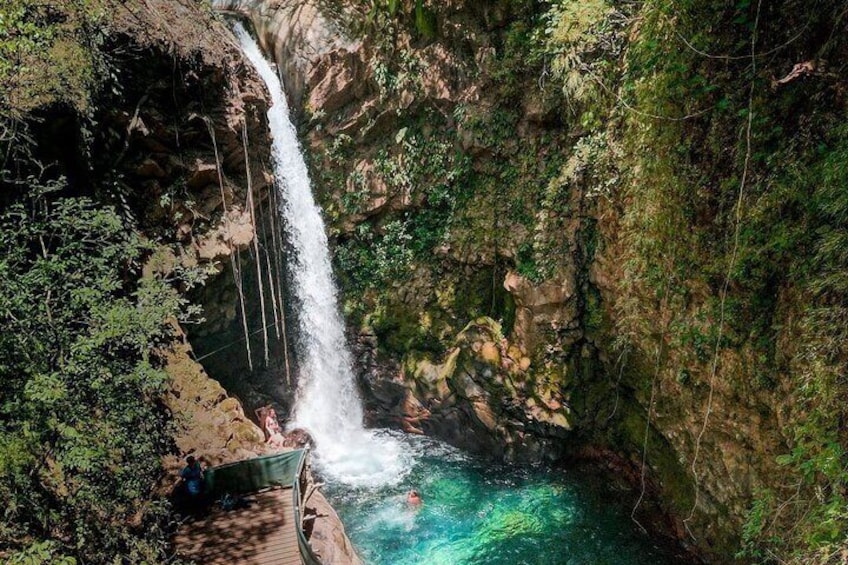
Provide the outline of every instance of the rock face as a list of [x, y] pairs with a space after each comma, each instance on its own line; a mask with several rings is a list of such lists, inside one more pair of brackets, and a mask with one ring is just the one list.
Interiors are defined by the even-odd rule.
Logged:
[[201, 365], [190, 358], [191, 350], [187, 344], [176, 342], [170, 351], [165, 352], [165, 369], [172, 380], [172, 388], [166, 399], [166, 405], [176, 416], [177, 430], [175, 440], [179, 453], [167, 456], [165, 460], [165, 468], [171, 480], [166, 482], [173, 483], [186, 463], [182, 460], [188, 455], [193, 455], [206, 466], [215, 466], [250, 458], [266, 453], [265, 437], [257, 425], [247, 418], [239, 401], [229, 396], [219, 383], [208, 376]]
[[220, 11], [238, 13], [250, 19], [263, 50], [272, 54], [283, 75], [287, 94], [296, 103], [291, 107], [298, 108], [307, 80], [317, 85], [309, 101], [317, 108], [327, 106], [331, 112], [351, 97], [348, 91], [355, 88], [355, 74], [349, 70], [339, 75], [327, 75], [320, 70], [324, 58], [344, 59], [348, 53], [356, 49], [356, 45], [340, 36], [339, 27], [321, 12], [318, 1], [272, 0], [212, 0], [213, 8]]
[[435, 362], [431, 356], [409, 357], [394, 380], [376, 379], [369, 383], [371, 402], [377, 405], [378, 421], [384, 424], [399, 425], [408, 432], [434, 435], [473, 452], [523, 460], [536, 460], [556, 457], [562, 448], [555, 439], [566, 437], [571, 427], [569, 407], [560, 387], [539, 385], [531, 380], [530, 361], [520, 349], [503, 338], [499, 324], [489, 318], [478, 318], [470, 323], [459, 335], [441, 363]]
[[504, 281], [504, 287], [515, 299], [515, 320], [513, 328], [513, 336], [526, 350], [533, 351], [538, 345], [542, 328], [563, 329], [571, 330], [577, 334], [573, 337], [580, 337], [580, 322], [578, 312], [576, 281], [569, 276], [558, 280], [545, 281], [537, 285], [513, 271], [509, 271]]
[[[121, 204], [139, 218], [139, 229], [160, 246], [156, 261], [147, 264], [166, 278], [180, 279], [191, 301], [204, 309], [186, 328], [196, 356], [203, 358], [204, 366], [232, 394], [238, 395], [252, 409], [276, 400], [282, 412], [295, 384], [286, 378], [285, 341], [284, 253], [281, 227], [275, 216], [277, 203], [268, 166], [267, 92], [260, 78], [255, 74], [225, 24], [190, 2], [150, 1], [115, 10], [115, 39], [130, 44], [119, 48], [144, 54], [120, 61], [121, 79], [120, 97], [103, 104], [97, 119], [100, 124], [94, 154], [96, 171], [103, 171], [103, 183], [117, 186]], [[182, 73], [180, 80], [170, 80], [174, 72]]]

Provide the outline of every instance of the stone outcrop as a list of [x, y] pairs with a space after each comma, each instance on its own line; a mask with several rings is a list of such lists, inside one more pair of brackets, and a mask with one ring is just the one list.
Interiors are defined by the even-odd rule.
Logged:
[[239, 401], [229, 396], [224, 388], [216, 381], [210, 378], [201, 365], [192, 359], [190, 346], [185, 341], [177, 341], [170, 350], [164, 352], [165, 370], [171, 378], [171, 389], [165, 398], [166, 406], [175, 416], [176, 431], [174, 438], [179, 453], [166, 456], [164, 462], [165, 469], [172, 481], [177, 479], [184, 464], [184, 456], [193, 455], [206, 466], [215, 466], [250, 458], [266, 453], [265, 438], [259, 427], [246, 416]]
[[564, 438], [571, 427], [568, 399], [559, 387], [534, 382], [530, 368], [530, 360], [517, 345], [511, 344], [502, 336], [500, 325], [488, 318], [478, 318], [470, 323], [457, 337], [453, 346], [440, 361], [426, 355], [407, 358], [400, 372], [394, 379], [371, 379], [368, 388], [372, 402], [378, 405], [379, 418], [382, 422], [400, 426], [408, 432], [434, 435], [476, 453], [523, 460], [553, 459], [562, 451], [555, 440]]
[[312, 526], [306, 529], [313, 550], [324, 565], [363, 565], [346, 534], [339, 518], [335, 511], [323, 495], [316, 490], [307, 500], [304, 513], [307, 518], [315, 516], [310, 522]]
[[[572, 277], [564, 276], [560, 279], [548, 280], [538, 284], [534, 284], [514, 271], [509, 271], [504, 281], [504, 287], [515, 299], [515, 320], [513, 328], [514, 339], [528, 351], [534, 351], [540, 340], [540, 334], [544, 329], [559, 330], [566, 329], [575, 333], [574, 337], [580, 337], [580, 324], [577, 300], [576, 282]], [[567, 347], [572, 344], [560, 341], [560, 347]]]

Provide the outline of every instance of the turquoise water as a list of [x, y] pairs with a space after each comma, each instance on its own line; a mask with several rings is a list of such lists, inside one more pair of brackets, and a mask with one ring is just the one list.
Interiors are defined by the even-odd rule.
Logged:
[[[682, 562], [653, 543], [629, 518], [633, 496], [610, 493], [596, 478], [567, 471], [543, 467], [527, 468], [486, 463], [431, 439], [388, 432], [410, 451], [412, 464], [405, 474], [388, 485], [345, 487], [338, 484], [325, 486], [326, 493], [341, 517], [348, 534], [365, 563], [375, 565], [426, 564], [430, 565], [487, 564], [613, 564], [617, 565], [642, 564], [660, 565]], [[420, 492], [424, 502], [419, 508], [407, 506], [405, 493], [414, 488]]]

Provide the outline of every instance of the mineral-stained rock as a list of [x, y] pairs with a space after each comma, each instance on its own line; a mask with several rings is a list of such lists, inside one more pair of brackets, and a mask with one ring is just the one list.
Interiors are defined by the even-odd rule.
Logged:
[[557, 280], [546, 281], [536, 285], [513, 270], [505, 276], [504, 287], [514, 297], [516, 309], [516, 318], [513, 331], [516, 341], [531, 352], [538, 344], [540, 332], [545, 328], [558, 327], [566, 327], [576, 321], [579, 315], [576, 300], [576, 283], [570, 275]]
[[245, 246], [253, 240], [254, 230], [251, 214], [239, 208], [234, 208], [229, 210], [215, 229], [196, 240], [194, 245], [197, 256], [201, 259], [209, 261], [224, 257], [228, 257], [236, 248]]
[[[536, 459], [555, 456], [558, 448], [544, 439], [540, 440], [524, 433], [527, 428], [544, 430], [547, 437], [564, 437], [571, 428], [570, 411], [563, 399], [550, 392], [543, 403], [530, 396], [534, 391], [518, 360], [509, 360], [508, 351], [520, 352], [520, 348], [510, 344], [501, 336], [499, 324], [487, 318], [478, 318], [470, 323], [456, 338], [454, 346], [438, 364], [428, 357], [410, 360], [404, 370], [401, 383], [392, 380], [394, 388], [405, 387], [406, 396], [382, 397], [383, 412], [391, 415], [401, 427], [411, 432], [432, 434], [473, 451], [506, 455], [520, 459]], [[370, 393], [386, 388], [386, 379], [377, 378], [370, 381]]]

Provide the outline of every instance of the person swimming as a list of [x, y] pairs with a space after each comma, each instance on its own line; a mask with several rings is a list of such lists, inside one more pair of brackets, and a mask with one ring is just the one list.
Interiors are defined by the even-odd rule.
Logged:
[[413, 489], [408, 492], [407, 497], [407, 504], [414, 506], [422, 505], [423, 501], [418, 492]]

